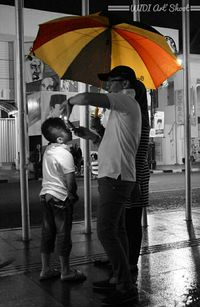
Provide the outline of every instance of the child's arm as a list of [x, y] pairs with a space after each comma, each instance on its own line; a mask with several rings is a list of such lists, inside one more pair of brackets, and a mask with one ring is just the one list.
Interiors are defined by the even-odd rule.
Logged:
[[68, 196], [70, 200], [74, 202], [78, 200], [78, 196], [76, 192], [77, 192], [77, 186], [75, 178], [75, 172], [70, 172], [72, 173], [65, 174], [64, 177], [65, 181], [68, 191], [69, 195]]

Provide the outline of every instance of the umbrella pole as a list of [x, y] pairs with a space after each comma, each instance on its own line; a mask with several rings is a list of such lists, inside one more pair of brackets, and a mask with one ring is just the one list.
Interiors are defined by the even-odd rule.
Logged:
[[[86, 235], [91, 233], [91, 176], [90, 155], [90, 147], [89, 140], [82, 140], [83, 153], [84, 161], [84, 213], [85, 231]], [[89, 106], [83, 106], [82, 109], [83, 107], [81, 114], [82, 125], [88, 128], [89, 128]], [[82, 0], [82, 15], [84, 16], [89, 14], [89, 0]], [[83, 91], [87, 92], [88, 90], [88, 85], [82, 85], [84, 86], [84, 90]]]
[[[142, 217], [142, 225], [143, 227], [147, 227], [148, 225], [147, 216], [147, 212], [146, 207], [143, 208]], [[140, 21], [140, 14], [139, 9], [133, 9], [133, 21]], [[139, 8], [139, 0], [133, 0], [133, 8], [136, 7], [134, 8]]]
[[[183, 63], [184, 67], [183, 74], [184, 101], [185, 109], [185, 183], [186, 189], [185, 193], [186, 201], [186, 209], [185, 214], [187, 222], [192, 220], [191, 215], [191, 205], [192, 201], [191, 184], [191, 163], [190, 159], [191, 137], [190, 114], [190, 71], [189, 66], [190, 44], [190, 27], [189, 10], [182, 10], [182, 26], [183, 48]], [[189, 0], [182, 0], [182, 8], [189, 6]]]
[[24, 42], [23, 35], [24, 37], [23, 18], [23, 0], [15, 0], [16, 24], [16, 34], [17, 38], [16, 45], [16, 70], [17, 80], [16, 93], [19, 112], [18, 120], [19, 126], [19, 134], [20, 156], [20, 181], [21, 201], [22, 223], [22, 241], [30, 241], [30, 227], [29, 204], [28, 181], [28, 172], [26, 160], [27, 160], [27, 138], [26, 105], [25, 94], [24, 71], [24, 66], [23, 68], [24, 60]]

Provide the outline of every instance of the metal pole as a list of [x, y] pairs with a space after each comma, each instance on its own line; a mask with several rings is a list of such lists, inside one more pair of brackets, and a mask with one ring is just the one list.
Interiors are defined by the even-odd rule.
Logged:
[[[183, 72], [183, 83], [184, 95], [185, 117], [185, 177], [186, 195], [185, 193], [186, 199], [186, 213], [185, 211], [186, 220], [189, 221], [191, 220], [191, 205], [192, 201], [191, 188], [191, 164], [190, 159], [191, 137], [190, 114], [190, 71], [189, 67], [190, 45], [190, 27], [189, 10], [182, 10], [182, 26], [183, 48], [183, 65], [184, 69]], [[182, 0], [182, 8], [189, 6], [189, 0]]]
[[[84, 213], [85, 229], [85, 233], [87, 234], [91, 233], [91, 181], [91, 176], [90, 155], [90, 145], [89, 140], [83, 140], [83, 147], [84, 167]], [[89, 118], [90, 120], [89, 113], [89, 106], [85, 106], [82, 110], [82, 123], [85, 127], [89, 128]], [[82, 0], [82, 15], [84, 16], [89, 14], [89, 0]], [[85, 90], [87, 93], [88, 89], [88, 85], [85, 85]]]
[[[139, 0], [133, 0], [133, 21], [140, 21], [139, 3]], [[146, 207], [143, 208], [142, 219], [142, 225], [143, 227], [147, 227], [148, 225], [147, 216], [147, 212]]]
[[140, 3], [139, 5], [139, 0], [133, 0], [133, 21], [140, 21], [140, 14], [139, 7]]
[[17, 80], [16, 85], [16, 93], [19, 112], [19, 134], [20, 156], [20, 183], [21, 201], [22, 223], [22, 240], [26, 241], [30, 240], [30, 227], [29, 206], [28, 183], [28, 171], [26, 162], [27, 158], [26, 151], [27, 153], [27, 138], [26, 107], [25, 93], [24, 72], [24, 34], [23, 11], [23, 0], [15, 0], [16, 25], [16, 38], [17, 36], [16, 44], [16, 76]]
[[176, 103], [175, 105], [175, 120], [174, 125], [175, 125], [174, 127], [175, 131], [174, 136], [175, 134], [175, 152], [176, 156], [175, 160], [175, 164], [178, 164], [178, 144], [177, 129], [177, 116], [176, 111], [177, 113], [176, 107]]

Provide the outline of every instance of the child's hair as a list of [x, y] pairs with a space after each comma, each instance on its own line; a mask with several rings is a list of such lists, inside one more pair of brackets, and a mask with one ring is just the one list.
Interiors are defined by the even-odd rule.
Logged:
[[70, 133], [70, 131], [66, 126], [64, 122], [61, 118], [57, 117], [53, 117], [46, 119], [42, 124], [41, 129], [43, 136], [51, 143], [56, 143], [56, 142], [58, 135], [55, 131], [54, 129], [61, 130], [59, 131], [64, 131], [68, 133]]

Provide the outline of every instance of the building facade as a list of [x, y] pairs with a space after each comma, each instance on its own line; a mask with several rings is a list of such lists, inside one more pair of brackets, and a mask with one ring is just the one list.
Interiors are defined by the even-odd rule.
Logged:
[[[184, 163], [185, 153], [185, 144], [184, 105], [183, 71], [183, 70], [178, 72], [166, 82], [166, 85], [158, 89], [158, 95], [157, 104], [154, 108], [154, 112], [160, 111], [164, 112], [164, 132], [162, 137], [154, 137], [153, 139], [155, 143], [155, 151], [156, 163], [165, 165], [174, 164], [180, 164]], [[190, 55], [190, 112], [191, 134], [191, 161], [200, 161], [200, 72], [200, 55]]]

